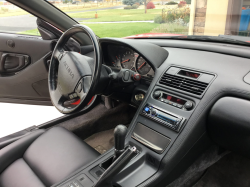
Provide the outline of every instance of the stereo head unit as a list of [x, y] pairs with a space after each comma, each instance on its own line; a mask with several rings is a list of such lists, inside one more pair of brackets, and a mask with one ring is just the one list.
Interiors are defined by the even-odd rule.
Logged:
[[171, 113], [159, 108], [149, 104], [146, 104], [141, 112], [141, 116], [142, 115], [152, 120], [164, 125], [169, 128], [177, 132], [179, 132], [185, 120], [185, 118], [181, 117]]

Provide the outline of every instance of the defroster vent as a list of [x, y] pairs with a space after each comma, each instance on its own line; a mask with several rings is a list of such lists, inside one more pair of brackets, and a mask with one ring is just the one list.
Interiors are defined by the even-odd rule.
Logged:
[[162, 77], [160, 81], [160, 84], [177, 89], [191, 93], [197, 95], [202, 95], [206, 88], [207, 88], [208, 84], [209, 83], [206, 83], [188, 78], [175, 75], [169, 74], [166, 71]]

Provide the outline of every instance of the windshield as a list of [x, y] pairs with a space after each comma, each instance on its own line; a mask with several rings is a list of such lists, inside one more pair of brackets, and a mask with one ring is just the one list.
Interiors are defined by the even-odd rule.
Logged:
[[[250, 42], [250, 0], [186, 0], [182, 1], [158, 0], [50, 0], [49, 2], [67, 14], [81, 24], [87, 25], [100, 37], [123, 37], [132, 38], [139, 37], [143, 38], [148, 37], [179, 37], [184, 35], [193, 36], [199, 36], [198, 39], [202, 36], [211, 36], [231, 40], [246, 42]], [[9, 13], [9, 16], [14, 16], [13, 12], [18, 11], [18, 16], [26, 13], [17, 9], [12, 6], [2, 4], [0, 10], [0, 18]], [[30, 28], [19, 33], [39, 34], [36, 29], [30, 29]]]
[[164, 1], [154, 0], [126, 0], [118, 1], [114, 0], [102, 1], [93, 1], [85, 0], [85, 2], [81, 1], [66, 1], [62, 2], [56, 1], [52, 3], [80, 23], [88, 26], [100, 37], [126, 37], [130, 36], [143, 37], [153, 37], [190, 35], [201, 36], [218, 36], [227, 35], [236, 36], [232, 39], [247, 41], [250, 41], [247, 37], [250, 37], [250, 0], [196, 0], [174, 1], [162, 0]]

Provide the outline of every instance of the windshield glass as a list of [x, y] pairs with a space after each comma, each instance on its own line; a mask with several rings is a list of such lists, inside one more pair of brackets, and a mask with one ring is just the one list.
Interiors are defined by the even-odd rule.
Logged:
[[[135, 37], [154, 37], [192, 35], [199, 36], [219, 36], [225, 38], [246, 41], [250, 41], [250, 28], [250, 0], [186, 0], [182, 1], [158, 0], [124, 0], [120, 1], [112, 0], [103, 1], [105, 0], [95, 1], [86, 0], [82, 1], [55, 1], [50, 3], [52, 3], [80, 23], [88, 26], [100, 37], [126, 37], [130, 36]], [[227, 36], [231, 34], [231, 38]]]
[[[231, 40], [246, 42], [250, 42], [250, 0], [184, 0], [182, 1], [170, 0], [90, 0], [49, 0], [49, 2], [67, 14], [81, 24], [87, 25], [100, 37], [148, 37], [168, 37], [188, 35], [195, 36], [211, 36]], [[0, 0], [0, 17], [20, 15], [27, 13], [5, 3]], [[19, 33], [39, 34], [36, 29], [28, 29]]]

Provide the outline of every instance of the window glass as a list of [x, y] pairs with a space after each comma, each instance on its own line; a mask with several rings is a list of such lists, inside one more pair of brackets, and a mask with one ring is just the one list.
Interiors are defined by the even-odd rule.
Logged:
[[[25, 129], [35, 125], [39, 125], [57, 118], [64, 115], [58, 111], [54, 106], [31, 105], [25, 104], [1, 103], [0, 104], [1, 121], [0, 130], [0, 138], [14, 133]], [[38, 31], [36, 22], [37, 18], [27, 12], [8, 2], [0, 0], [0, 33], [11, 33], [33, 35], [40, 35]], [[3, 51], [0, 51], [0, 60], [3, 53]], [[9, 63], [11, 63], [13, 59], [9, 58]], [[0, 43], [4, 43], [1, 40]], [[41, 58], [42, 56], [45, 54], [41, 54]], [[12, 53], [11, 50], [9, 52]], [[8, 53], [8, 51], [4, 52]]]
[[14, 33], [21, 34], [36, 35], [40, 35], [40, 34], [37, 29], [36, 19], [38, 19], [36, 17], [32, 15], [20, 8], [6, 1], [0, 1], [0, 32]]
[[[185, 0], [181, 1], [171, 0], [164, 0], [160, 1], [156, 0], [49, 0], [49, 2], [66, 13], [80, 23], [88, 26], [100, 37], [125, 37], [137, 35], [144, 36], [176, 36], [180, 35], [213, 36], [234, 36], [234, 39], [239, 38], [237, 39], [245, 41], [248, 39], [242, 37], [250, 37], [250, 0]], [[0, 1], [0, 32], [6, 32], [36, 35], [40, 35], [36, 27], [36, 17], [30, 14], [6, 1]]]
[[234, 39], [249, 41], [245, 38], [239, 38], [242, 37], [250, 37], [250, 0], [184, 0], [180, 1], [176, 0], [123, 0], [119, 1], [113, 0], [102, 0], [90, 1], [92, 0], [74, 1], [65, 0], [63, 1], [58, 0], [54, 1], [49, 1], [80, 23], [88, 26], [100, 37], [126, 37], [136, 35], [141, 37], [154, 36], [178, 36], [180, 35], [211, 36], [219, 37], [227, 35], [234, 36]]

